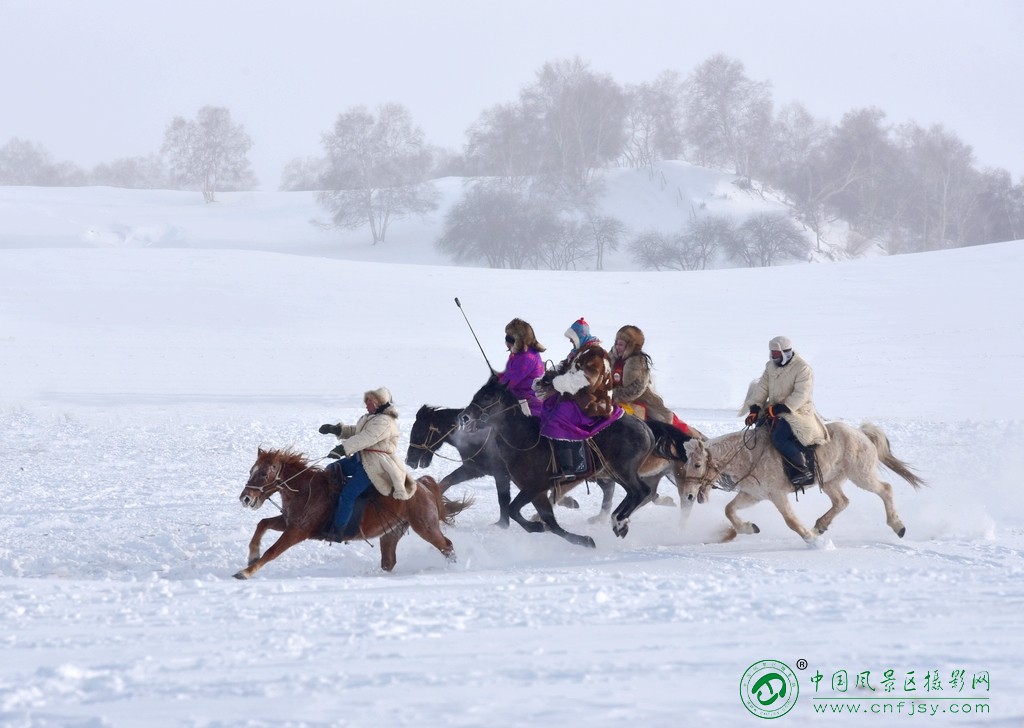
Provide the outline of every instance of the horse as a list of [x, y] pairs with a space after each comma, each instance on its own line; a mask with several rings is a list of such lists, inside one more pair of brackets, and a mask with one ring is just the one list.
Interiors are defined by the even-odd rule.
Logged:
[[[550, 477], [551, 452], [540, 432], [539, 419], [523, 413], [516, 398], [493, 374], [475, 395], [460, 417], [464, 427], [472, 429], [483, 424], [493, 430], [500, 455], [520, 491], [509, 505], [509, 516], [530, 533], [547, 529], [574, 544], [594, 548], [593, 538], [566, 531], [555, 518], [548, 492], [554, 487]], [[668, 453], [655, 454], [656, 437], [645, 422], [632, 416], [623, 416], [590, 438], [598, 453], [599, 473], [622, 485], [627, 494], [612, 514], [612, 530], [618, 537], [625, 537], [628, 532], [630, 516], [652, 496], [652, 487], [642, 479], [664, 471]], [[522, 516], [521, 509], [528, 502], [534, 505], [542, 522], [530, 521]], [[558, 484], [559, 491], [586, 478], [579, 477], [572, 481]]]
[[831, 422], [826, 425], [831, 439], [815, 448], [815, 473], [821, 488], [831, 501], [831, 507], [816, 521], [813, 532], [807, 529], [794, 514], [788, 497], [796, 491], [784, 471], [782, 457], [771, 443], [767, 427], [757, 427], [752, 433], [749, 428], [703, 442], [695, 439], [685, 444], [688, 457], [684, 477], [678, 485], [681, 499], [705, 502], [713, 481], [719, 480], [714, 487], [738, 493], [724, 510], [731, 526], [724, 534], [723, 541], [733, 540], [738, 533], [751, 534], [761, 531], [756, 525], [739, 518], [737, 511], [768, 499], [779, 511], [788, 526], [810, 544], [827, 531], [835, 517], [847, 507], [849, 502], [841, 487], [846, 480], [879, 496], [885, 507], [887, 525], [902, 539], [906, 529], [893, 504], [892, 486], [878, 476], [879, 465], [883, 465], [917, 490], [926, 484], [908, 465], [893, 454], [887, 437], [881, 428], [869, 423], [862, 424], [859, 429], [842, 422]]
[[[281, 515], [261, 519], [249, 544], [247, 567], [234, 574], [235, 578], [247, 579], [292, 546], [307, 539], [328, 540], [322, 535], [332, 519], [340, 486], [323, 468], [315, 467], [303, 456], [291, 450], [264, 450], [259, 447], [256, 461], [251, 468], [249, 478], [239, 497], [244, 507], [256, 510], [274, 493], [281, 494]], [[382, 570], [390, 572], [396, 564], [396, 546], [409, 528], [435, 547], [450, 561], [455, 561], [454, 545], [440, 530], [439, 523], [450, 525], [454, 516], [472, 504], [472, 498], [454, 501], [444, 498], [436, 481], [430, 475], [417, 479], [418, 486], [410, 500], [398, 500], [381, 496], [375, 491], [363, 514], [360, 524], [360, 536], [365, 539], [380, 538]], [[260, 545], [267, 530], [281, 531], [281, 537], [260, 556]]]
[[[509, 507], [511, 500], [511, 479], [490, 428], [482, 427], [471, 430], [459, 427], [458, 417], [463, 410], [423, 405], [418, 411], [410, 433], [410, 441], [405, 462], [409, 467], [417, 469], [429, 466], [435, 453], [445, 443], [457, 449], [462, 462], [459, 467], [440, 480], [441, 493], [459, 483], [485, 476], [493, 477], [496, 485], [500, 517], [495, 524], [506, 529], [510, 524]], [[597, 481], [603, 495], [600, 513], [590, 520], [600, 520], [610, 514], [615, 482], [602, 477]], [[572, 508], [578, 507], [578, 503], [568, 495], [556, 499], [557, 504]]]

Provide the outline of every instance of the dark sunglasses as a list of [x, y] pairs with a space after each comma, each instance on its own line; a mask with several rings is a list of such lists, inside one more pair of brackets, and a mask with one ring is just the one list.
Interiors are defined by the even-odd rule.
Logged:
[[511, 344], [515, 343], [516, 339], [512, 336], [510, 335], [506, 335], [505, 337], [505, 341], [507, 344]]

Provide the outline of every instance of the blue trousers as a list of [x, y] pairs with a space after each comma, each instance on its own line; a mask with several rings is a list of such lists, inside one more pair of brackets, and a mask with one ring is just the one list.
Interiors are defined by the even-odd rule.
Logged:
[[775, 423], [771, 430], [772, 441], [783, 457], [799, 470], [806, 470], [806, 462], [801, 445], [794, 434], [790, 425], [786, 420], [780, 417]]
[[344, 529], [352, 515], [356, 499], [370, 488], [372, 484], [362, 464], [358, 454], [340, 459], [336, 462], [332, 463], [327, 467], [340, 469], [346, 478], [346, 483], [340, 494], [333, 518], [333, 529], [340, 532]]

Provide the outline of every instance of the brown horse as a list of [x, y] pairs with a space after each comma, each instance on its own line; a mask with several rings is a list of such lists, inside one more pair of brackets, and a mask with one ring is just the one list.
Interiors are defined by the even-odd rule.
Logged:
[[[244, 507], [258, 510], [273, 493], [280, 493], [282, 515], [261, 519], [249, 544], [248, 566], [233, 575], [239, 579], [248, 579], [268, 563], [296, 544], [308, 539], [324, 540], [322, 534], [333, 515], [339, 489], [323, 468], [315, 467], [303, 456], [290, 450], [260, 450], [239, 499]], [[382, 570], [391, 571], [396, 565], [396, 545], [410, 527], [425, 540], [437, 548], [450, 562], [455, 560], [453, 544], [440, 530], [440, 523], [450, 524], [453, 517], [471, 504], [472, 498], [453, 501], [443, 497], [435, 480], [429, 476], [422, 476], [412, 499], [402, 501], [374, 494], [361, 519], [359, 537], [365, 539], [380, 538]], [[261, 539], [267, 530], [282, 531], [276, 542], [260, 555]]]

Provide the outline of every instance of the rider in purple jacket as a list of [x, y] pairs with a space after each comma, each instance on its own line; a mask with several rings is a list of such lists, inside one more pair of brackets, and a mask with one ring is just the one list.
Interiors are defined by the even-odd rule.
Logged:
[[514, 318], [505, 328], [505, 343], [510, 353], [505, 370], [500, 376], [500, 381], [508, 386], [510, 392], [520, 400], [527, 401], [532, 416], [539, 416], [541, 409], [541, 402], [532, 388], [533, 382], [544, 375], [544, 365], [540, 355], [546, 349], [537, 340], [531, 325], [522, 319]]

